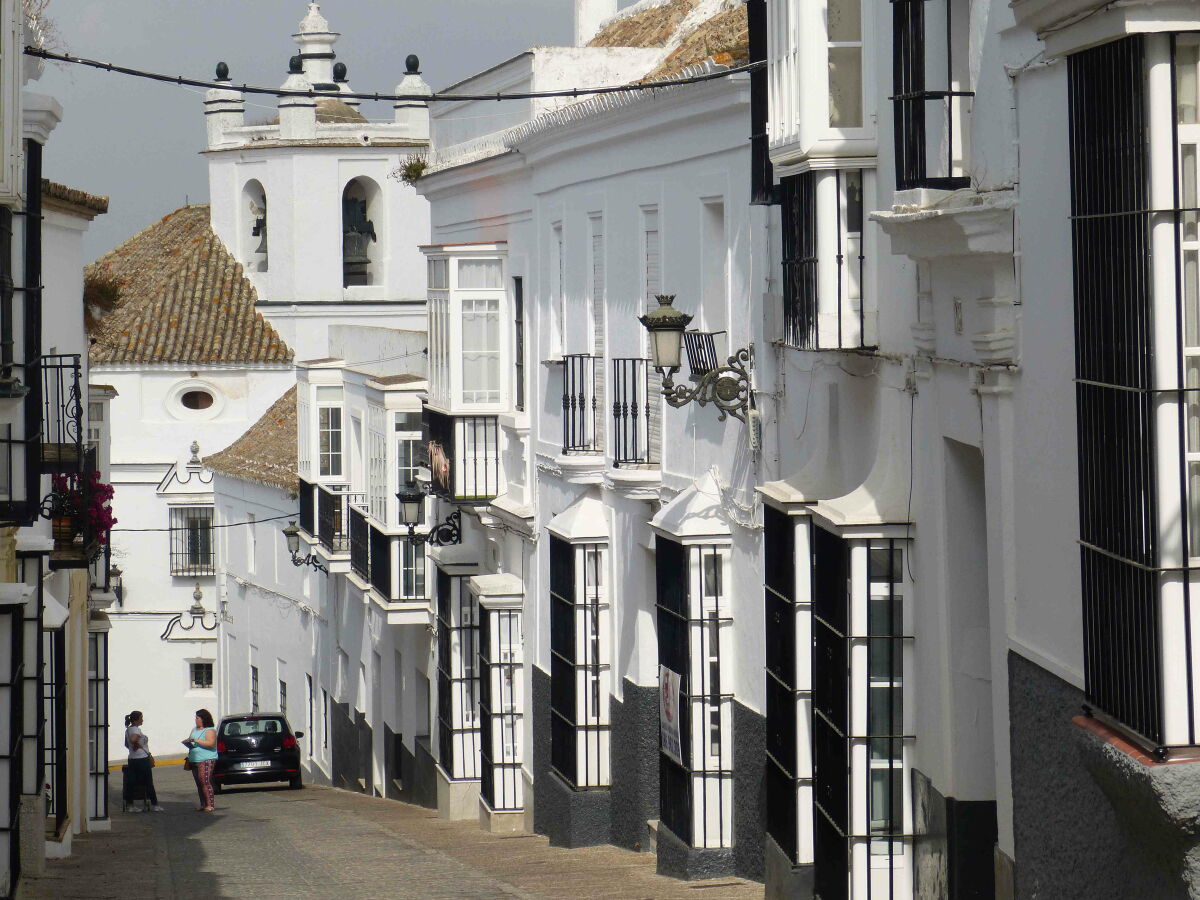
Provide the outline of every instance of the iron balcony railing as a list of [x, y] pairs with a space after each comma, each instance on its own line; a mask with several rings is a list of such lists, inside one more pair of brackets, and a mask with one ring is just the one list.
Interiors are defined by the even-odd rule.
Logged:
[[349, 520], [351, 567], [352, 571], [363, 579], [370, 579], [370, 549], [369, 545], [370, 531], [366, 514], [358, 508], [351, 506], [349, 510]]
[[649, 367], [648, 360], [639, 358], [615, 358], [613, 362], [612, 408], [613, 422], [613, 462], [615, 467], [651, 464], [650, 441]]
[[299, 478], [298, 481], [299, 528], [311, 537], [316, 535], [316, 485]]
[[317, 499], [318, 537], [321, 544], [329, 551], [335, 553], [347, 553], [350, 549], [349, 513], [351, 504], [362, 507], [366, 506], [366, 494], [332, 489], [323, 485], [318, 487]]
[[49, 473], [80, 472], [83, 466], [85, 427], [82, 391], [82, 374], [81, 357], [77, 354], [43, 356], [41, 363], [42, 395], [41, 471]]
[[497, 416], [452, 416], [427, 408], [423, 412], [425, 442], [422, 461], [430, 470], [432, 493], [452, 501], [475, 501], [490, 500], [501, 492], [501, 474], [499, 451], [499, 427]]
[[598, 431], [599, 401], [597, 396], [596, 357], [582, 354], [564, 355], [562, 408], [563, 438], [563, 453], [596, 453], [601, 449], [598, 445]]

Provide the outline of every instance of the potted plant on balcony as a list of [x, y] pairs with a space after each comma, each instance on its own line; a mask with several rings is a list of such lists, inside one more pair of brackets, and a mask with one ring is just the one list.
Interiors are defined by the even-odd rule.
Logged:
[[109, 530], [117, 521], [113, 515], [110, 504], [114, 494], [112, 486], [101, 482], [99, 471], [92, 471], [83, 475], [76, 474], [56, 475], [52, 477], [52, 489], [49, 499], [48, 514], [52, 522], [52, 533], [56, 549], [71, 549], [76, 539], [87, 527], [100, 545], [107, 543]]

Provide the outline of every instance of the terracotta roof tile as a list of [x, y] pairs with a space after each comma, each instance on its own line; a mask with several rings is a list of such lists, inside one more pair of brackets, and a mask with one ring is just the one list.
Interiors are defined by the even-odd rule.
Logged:
[[699, 4], [700, 0], [668, 0], [666, 2], [627, 16], [620, 17], [611, 22], [592, 38], [587, 45], [593, 47], [633, 47], [646, 48], [665, 47], [675, 35], [678, 28], [686, 16]]
[[231, 477], [295, 491], [298, 483], [296, 386], [292, 386], [245, 433], [226, 449], [205, 458], [204, 462], [209, 469]]
[[48, 198], [86, 209], [96, 214], [102, 214], [108, 212], [109, 198], [105, 196], [98, 196], [51, 181], [47, 179], [42, 179], [42, 194], [44, 198]]
[[740, 5], [714, 16], [686, 35], [680, 45], [675, 49], [653, 70], [644, 77], [646, 81], [670, 77], [677, 74], [685, 68], [711, 58], [720, 65], [732, 66], [746, 63], [749, 59], [749, 39], [746, 7]]
[[121, 300], [116, 310], [103, 318], [96, 329], [89, 357], [93, 364], [151, 363], [291, 363], [292, 351], [268, 322], [255, 310], [256, 291], [210, 226], [208, 206], [188, 206], [170, 214], [89, 265], [85, 272], [109, 277], [121, 284]]

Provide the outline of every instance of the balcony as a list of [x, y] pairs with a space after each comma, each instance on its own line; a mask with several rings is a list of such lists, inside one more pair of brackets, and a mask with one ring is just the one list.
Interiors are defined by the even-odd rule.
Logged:
[[316, 485], [299, 478], [298, 496], [299, 508], [299, 528], [310, 537], [314, 537], [316, 533], [316, 520], [315, 497]]
[[[102, 534], [86, 512], [73, 512], [69, 515], [53, 515], [55, 544], [49, 559], [49, 568], [53, 570], [90, 568], [100, 555]], [[84, 452], [81, 463], [82, 471], [65, 475], [67, 492], [83, 499], [77, 501], [76, 510], [87, 510], [93, 508], [99, 479], [97, 464], [97, 450], [91, 449]]]
[[362, 507], [366, 505], [366, 495], [362, 493], [355, 493], [319, 485], [317, 489], [317, 515], [318, 541], [331, 554], [347, 554], [350, 550], [350, 514], [351, 504]]
[[432, 493], [454, 502], [488, 501], [503, 492], [499, 446], [499, 425], [497, 416], [451, 416], [428, 408], [423, 412], [425, 437], [424, 460], [430, 471]]
[[350, 506], [349, 514], [351, 571], [366, 581], [370, 578], [370, 551], [369, 542], [370, 528], [367, 521], [366, 513], [356, 507]]
[[563, 453], [597, 454], [603, 452], [598, 435], [599, 410], [600, 404], [597, 394], [597, 358], [592, 355], [564, 355], [562, 408], [563, 440]]
[[629, 466], [643, 466], [651, 463], [650, 444], [650, 405], [648, 401], [649, 361], [641, 358], [615, 358], [613, 362], [613, 401], [612, 405], [613, 425], [613, 465], [617, 468]]
[[81, 357], [77, 354], [43, 356], [41, 364], [42, 396], [42, 414], [41, 471], [45, 473], [82, 472], [84, 459], [84, 434], [85, 430], [82, 379]]

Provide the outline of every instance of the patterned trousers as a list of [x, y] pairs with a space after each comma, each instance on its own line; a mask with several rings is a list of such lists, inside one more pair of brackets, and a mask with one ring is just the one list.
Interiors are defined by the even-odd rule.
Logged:
[[213, 808], [215, 804], [215, 796], [212, 784], [212, 774], [215, 764], [215, 760], [194, 762], [192, 771], [197, 787], [200, 803], [203, 808]]

